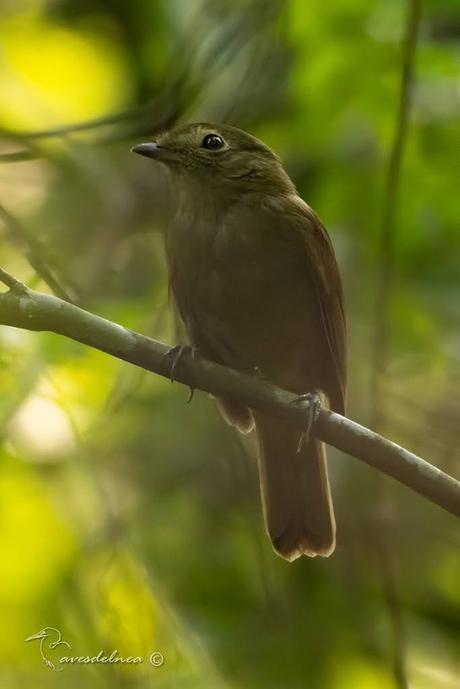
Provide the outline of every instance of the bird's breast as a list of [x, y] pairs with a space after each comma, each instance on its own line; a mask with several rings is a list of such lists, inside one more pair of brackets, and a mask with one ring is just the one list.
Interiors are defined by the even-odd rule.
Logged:
[[264, 244], [259, 232], [247, 222], [238, 222], [238, 211], [215, 211], [211, 212], [204, 210], [195, 214], [183, 212], [178, 215], [168, 241], [168, 256], [170, 271], [171, 287], [180, 300], [185, 300], [199, 308], [214, 312], [217, 317], [222, 308], [230, 307], [232, 300], [239, 300], [239, 309], [244, 305], [240, 302], [241, 293], [245, 294], [253, 280], [261, 277], [268, 267], [263, 255], [264, 251]]
[[195, 344], [205, 355], [237, 368], [249, 370], [257, 366], [267, 371], [272, 368], [272, 360], [279, 358], [282, 353], [293, 353], [297, 343], [305, 337], [305, 315], [308, 319], [308, 281], [303, 253], [295, 243], [291, 234], [282, 231], [283, 217], [278, 219], [259, 211], [236, 206], [212, 217], [187, 215], [179, 217], [169, 241], [169, 254], [171, 287], [183, 319]]

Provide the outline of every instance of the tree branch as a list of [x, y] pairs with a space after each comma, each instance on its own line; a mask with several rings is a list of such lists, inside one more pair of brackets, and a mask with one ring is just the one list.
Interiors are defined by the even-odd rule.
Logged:
[[[10, 289], [0, 293], [0, 324], [29, 330], [54, 332], [95, 348], [154, 373], [170, 378], [173, 348], [84, 310], [57, 297], [31, 290], [0, 268], [0, 280]], [[322, 408], [313, 429], [314, 435], [325, 442], [363, 461], [381, 472], [394, 478], [454, 515], [460, 517], [460, 482], [416, 455], [347, 418]], [[175, 381], [213, 394], [237, 399], [250, 407], [258, 408], [273, 416], [289, 420], [303, 428], [305, 424], [308, 401], [299, 401], [298, 396], [257, 378], [249, 376], [205, 359], [184, 355], [179, 360], [174, 372]]]

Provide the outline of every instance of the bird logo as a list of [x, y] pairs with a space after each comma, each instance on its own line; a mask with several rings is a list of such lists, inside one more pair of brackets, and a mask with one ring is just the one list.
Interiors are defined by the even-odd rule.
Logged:
[[62, 639], [62, 635], [60, 631], [53, 627], [47, 626], [38, 632], [28, 637], [25, 641], [28, 642], [35, 640], [39, 640], [40, 642], [39, 647], [42, 660], [49, 669], [55, 671], [62, 671], [63, 668], [56, 668], [56, 666], [51, 659], [47, 657], [48, 651], [53, 651], [58, 647], [63, 645], [71, 649], [70, 644]]

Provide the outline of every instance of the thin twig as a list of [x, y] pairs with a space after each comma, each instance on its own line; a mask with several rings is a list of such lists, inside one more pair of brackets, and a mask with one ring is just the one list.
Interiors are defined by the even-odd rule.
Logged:
[[25, 141], [58, 137], [71, 133], [75, 133], [88, 130], [92, 130], [116, 124], [137, 118], [152, 107], [152, 103], [146, 103], [141, 106], [117, 113], [113, 113], [108, 115], [66, 125], [61, 125], [54, 128], [50, 128], [39, 130], [33, 130], [17, 131], [0, 128], [0, 136], [15, 139], [19, 139]]
[[376, 304], [376, 319], [374, 335], [373, 360], [372, 400], [374, 406], [372, 428], [381, 429], [384, 418], [384, 411], [382, 407], [384, 396], [381, 388], [387, 365], [389, 342], [389, 315], [393, 285], [396, 230], [396, 216], [401, 174], [401, 169], [407, 134], [416, 50], [421, 14], [421, 0], [410, 0], [403, 51], [403, 58], [398, 109], [395, 131], [388, 164], [385, 187], [379, 253], [380, 259]]
[[[421, 14], [421, 0], [409, 0], [406, 27], [404, 40], [399, 100], [394, 137], [388, 164], [385, 189], [379, 252], [381, 258], [377, 289], [376, 316], [374, 336], [372, 395], [373, 405], [373, 415], [372, 426], [380, 431], [384, 430], [385, 416], [383, 383], [387, 368], [390, 333], [389, 319], [393, 287], [396, 234], [396, 218], [402, 163], [407, 135], [416, 50]], [[392, 664], [395, 686], [399, 689], [407, 689], [409, 685], [406, 672], [404, 623], [395, 575], [394, 558], [389, 539], [377, 532], [376, 541], [380, 539], [381, 557], [386, 564], [381, 570], [385, 600], [386, 600], [392, 637]], [[384, 483], [379, 482], [378, 499], [382, 509], [388, 503]]]
[[391, 633], [390, 645], [391, 663], [395, 684], [398, 689], [409, 689], [406, 667], [405, 655], [406, 647], [406, 638], [403, 614], [395, 569], [395, 559], [391, 548], [393, 523], [383, 525], [379, 519], [378, 530], [375, 539], [375, 544], [377, 549], [378, 563], [382, 578], [383, 588], [383, 594], [388, 613], [388, 620]]
[[0, 279], [9, 289], [18, 293], [27, 293], [27, 287], [23, 283], [7, 272], [0, 267]]
[[[57, 137], [65, 138], [70, 134], [101, 127], [103, 123], [98, 124], [85, 123], [65, 126], [51, 130], [46, 130], [34, 132], [28, 132], [24, 135], [17, 133], [15, 137], [11, 132], [9, 138], [16, 141], [21, 141], [30, 148], [0, 154], [0, 164], [34, 160], [47, 156], [42, 150], [34, 145], [34, 141]], [[139, 119], [128, 126], [124, 124], [123, 128], [117, 128], [109, 133], [91, 140], [92, 145], [107, 145], [121, 141], [125, 141], [137, 136], [152, 136], [156, 133], [172, 126], [177, 120], [181, 111], [176, 108], [167, 111], [156, 123], [152, 124], [152, 118]], [[113, 128], [109, 116], [105, 124]]]
[[[82, 309], [53, 296], [31, 290], [22, 286], [0, 294], [0, 324], [36, 331], [48, 331], [60, 334], [170, 379], [172, 359], [170, 347]], [[460, 482], [416, 455], [349, 419], [322, 408], [311, 432], [325, 442], [365, 462], [377, 470], [394, 478], [454, 515], [460, 517]], [[178, 362], [174, 374], [175, 380], [188, 386], [228, 398], [234, 398], [251, 408], [258, 408], [275, 417], [286, 419], [304, 429], [309, 402], [300, 400], [298, 395], [283, 390], [267, 382], [201, 358], [183, 355]], [[0, 277], [10, 287], [17, 283], [2, 271]]]
[[9, 237], [14, 244], [19, 245], [20, 249], [25, 249], [25, 256], [30, 264], [37, 274], [48, 286], [55, 295], [67, 301], [74, 301], [61, 283], [56, 278], [48, 266], [46, 261], [43, 256], [43, 248], [38, 240], [30, 235], [16, 217], [11, 214], [1, 203], [0, 206], [0, 219], [4, 224], [7, 230]]

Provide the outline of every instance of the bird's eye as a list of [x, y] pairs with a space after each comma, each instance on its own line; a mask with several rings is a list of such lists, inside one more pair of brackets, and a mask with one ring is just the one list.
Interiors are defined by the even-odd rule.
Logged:
[[224, 140], [219, 135], [215, 134], [209, 134], [205, 136], [202, 142], [202, 147], [206, 148], [206, 149], [215, 151], [221, 149], [225, 144]]

